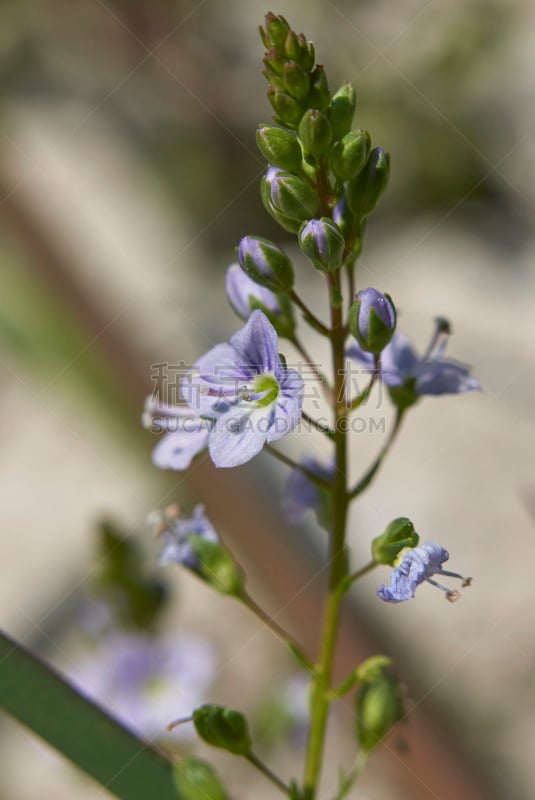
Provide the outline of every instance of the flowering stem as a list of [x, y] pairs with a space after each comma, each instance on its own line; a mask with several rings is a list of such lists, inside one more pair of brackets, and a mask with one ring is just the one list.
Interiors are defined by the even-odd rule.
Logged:
[[255, 755], [252, 752], [244, 757], [261, 772], [275, 785], [285, 794], [289, 797], [290, 791], [290, 787], [288, 786], [277, 776]]
[[297, 470], [301, 472], [312, 482], [323, 488], [331, 489], [331, 484], [303, 465], [294, 461], [290, 458], [269, 444], [264, 444], [264, 450], [268, 452], [293, 470]]
[[[344, 592], [340, 590], [347, 568], [345, 539], [347, 512], [349, 501], [347, 489], [347, 446], [346, 425], [341, 423], [347, 416], [346, 401], [344, 393], [345, 374], [344, 355], [345, 334], [340, 305], [331, 301], [331, 340], [334, 378], [335, 456], [336, 470], [332, 489], [333, 525], [330, 543], [330, 565], [329, 588], [324, 610], [319, 663], [311, 684], [311, 716], [304, 775], [305, 795], [306, 800], [315, 800], [322, 764], [326, 730], [331, 701], [330, 691], [341, 604]], [[339, 291], [339, 274], [328, 274], [330, 298], [334, 298]]]
[[303, 420], [314, 427], [320, 432], [326, 435], [331, 439], [334, 439], [335, 435], [335, 432], [325, 425], [309, 416], [306, 412], [302, 411], [301, 416]]
[[294, 335], [291, 341], [296, 348], [306, 361], [306, 365], [310, 367], [319, 382], [327, 400], [332, 403], [332, 389], [326, 376], [319, 368], [317, 364], [313, 361], [310, 355], [300, 340]]
[[399, 431], [404, 414], [404, 410], [398, 409], [392, 430], [386, 442], [375, 461], [367, 472], [350, 492], [349, 496], [351, 501], [361, 494], [369, 485], [378, 471], [384, 459], [388, 453]]
[[350, 575], [346, 579], [344, 587], [346, 591], [349, 589], [350, 585], [374, 569], [378, 564], [372, 560], [360, 569], [354, 572]]
[[293, 289], [289, 294], [290, 299], [302, 310], [307, 320], [313, 328], [326, 337], [330, 337], [331, 333], [328, 327], [326, 327], [306, 305]]
[[261, 621], [267, 627], [282, 641], [289, 646], [291, 650], [302, 664], [307, 665], [310, 670], [312, 666], [304, 654], [301, 648], [285, 630], [251, 598], [249, 594], [244, 590], [240, 598], [249, 610], [257, 616]]

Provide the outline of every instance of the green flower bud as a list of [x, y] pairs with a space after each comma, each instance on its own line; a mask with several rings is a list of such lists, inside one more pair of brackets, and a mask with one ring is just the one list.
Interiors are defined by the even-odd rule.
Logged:
[[388, 392], [391, 400], [398, 409], [400, 411], [404, 411], [413, 405], [418, 401], [419, 397], [416, 387], [416, 377], [412, 377], [407, 379], [404, 383], [398, 386], [388, 387]]
[[315, 216], [319, 209], [319, 201], [317, 196], [310, 186], [299, 177], [275, 168], [270, 168], [262, 180], [261, 185], [261, 192], [264, 205], [273, 218], [286, 230], [296, 234], [302, 222]]
[[270, 12], [264, 17], [265, 30], [260, 27], [260, 32], [263, 43], [266, 48], [272, 46], [283, 53], [287, 36], [290, 31], [290, 25], [282, 15], [276, 15]]
[[398, 556], [402, 550], [408, 547], [413, 548], [417, 546], [419, 542], [419, 537], [414, 528], [413, 524], [408, 518], [400, 517], [392, 521], [388, 526], [383, 534], [375, 538], [372, 542], [372, 553], [375, 563], [382, 564], [394, 565]]
[[277, 116], [277, 121], [286, 126], [293, 129], [297, 128], [305, 109], [292, 97], [280, 88], [274, 88], [270, 86], [267, 91], [267, 96]]
[[332, 99], [331, 106], [330, 120], [333, 137], [333, 141], [337, 141], [350, 132], [356, 105], [356, 92], [351, 84], [343, 84], [335, 94]]
[[366, 131], [360, 130], [346, 134], [340, 141], [335, 143], [331, 150], [329, 158], [330, 168], [337, 179], [344, 182], [356, 177], [362, 170], [368, 158], [371, 144], [370, 134]]
[[356, 682], [363, 683], [369, 683], [380, 679], [384, 673], [386, 667], [390, 666], [392, 662], [391, 658], [381, 654], [377, 654], [368, 658], [355, 669]]
[[355, 223], [355, 219], [350, 209], [345, 196], [342, 197], [342, 198], [333, 209], [333, 219], [339, 228], [342, 234], [346, 240], [349, 240], [353, 233]]
[[381, 677], [374, 681], [363, 685], [357, 697], [356, 705], [357, 721], [356, 732], [360, 746], [366, 753], [372, 750], [404, 716], [403, 704], [398, 680], [392, 674], [384, 673]]
[[285, 44], [285, 53], [288, 60], [297, 62], [307, 74], [311, 71], [314, 65], [314, 60], [315, 56], [313, 44], [308, 42], [303, 34], [297, 35], [292, 29], [288, 34]]
[[282, 128], [267, 125], [263, 125], [258, 128], [256, 135], [256, 139], [259, 150], [269, 163], [277, 167], [285, 170], [297, 172], [300, 168], [302, 160], [302, 155], [301, 148], [297, 139], [296, 135]]
[[302, 118], [298, 129], [299, 137], [303, 145], [305, 152], [315, 156], [319, 156], [326, 152], [330, 146], [332, 135], [330, 124], [326, 116], [316, 109], [310, 109], [305, 112]]
[[390, 169], [390, 156], [381, 148], [374, 148], [361, 172], [349, 183], [347, 193], [349, 206], [356, 217], [365, 217], [373, 211], [385, 189], [388, 181]]
[[212, 541], [197, 535], [189, 535], [188, 541], [193, 552], [198, 559], [199, 563], [197, 574], [217, 591], [223, 594], [240, 598], [243, 594], [244, 578], [243, 572], [229, 551], [218, 542]]
[[253, 281], [276, 292], [283, 292], [288, 291], [293, 287], [294, 276], [292, 263], [284, 251], [275, 244], [261, 237], [247, 236], [241, 239], [238, 248], [238, 260], [242, 269]]
[[193, 712], [193, 722], [199, 736], [210, 745], [224, 749], [238, 755], [248, 756], [251, 752], [252, 744], [246, 719], [244, 715], [237, 711], [216, 704], [207, 704], [200, 707]]
[[[270, 48], [265, 54], [263, 58], [263, 63], [267, 73], [266, 77], [268, 81], [273, 82], [277, 85], [282, 86], [282, 75], [285, 63], [285, 58], [274, 48]], [[276, 77], [280, 77], [279, 81], [272, 81]]]
[[335, 271], [341, 267], [345, 246], [345, 240], [337, 226], [333, 221], [327, 218], [313, 219], [303, 224], [299, 232], [299, 244], [302, 251], [312, 262], [318, 270], [326, 272]]
[[305, 103], [309, 92], [310, 86], [309, 76], [298, 63], [291, 61], [285, 64], [282, 77], [284, 89], [293, 97], [301, 103]]
[[322, 65], [317, 65], [311, 74], [311, 88], [308, 99], [308, 107], [324, 111], [328, 108], [331, 98], [326, 75]]
[[196, 758], [187, 758], [174, 766], [174, 781], [180, 796], [184, 800], [228, 800], [228, 796], [211, 766], [203, 760]]
[[370, 352], [378, 356], [392, 338], [396, 325], [396, 310], [391, 298], [388, 294], [384, 294], [371, 287], [357, 293], [356, 298], [349, 311], [349, 328], [351, 333], [356, 338], [363, 350]]

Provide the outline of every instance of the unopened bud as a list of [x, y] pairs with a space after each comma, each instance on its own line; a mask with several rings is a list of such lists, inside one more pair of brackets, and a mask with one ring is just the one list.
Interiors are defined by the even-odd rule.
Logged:
[[305, 108], [286, 92], [281, 89], [270, 86], [267, 91], [267, 96], [277, 116], [277, 120], [286, 126], [292, 128], [297, 128], [300, 120], [305, 110]]
[[325, 218], [308, 220], [299, 230], [299, 244], [302, 251], [312, 262], [318, 270], [326, 272], [335, 271], [341, 267], [345, 246], [345, 241], [338, 227], [332, 220]]
[[300, 103], [305, 103], [309, 92], [310, 86], [309, 76], [298, 63], [294, 61], [290, 61], [285, 64], [282, 77], [284, 89]]
[[396, 312], [395, 307], [389, 295], [380, 292], [372, 287], [357, 293], [355, 302], [351, 306], [349, 314], [349, 327], [352, 334], [356, 338], [363, 350], [370, 352], [378, 356], [392, 338], [396, 324]]
[[[265, 207], [277, 222], [286, 230], [296, 234], [302, 222], [315, 216], [319, 208], [318, 197], [311, 187], [300, 178], [288, 172], [272, 168], [270, 168], [262, 180], [261, 185], [262, 199]], [[270, 284], [268, 288], [274, 288]]]
[[356, 105], [356, 92], [351, 84], [343, 84], [335, 94], [332, 99], [331, 106], [330, 120], [333, 137], [333, 141], [337, 141], [350, 132]]
[[174, 766], [174, 781], [180, 797], [184, 800], [218, 800], [228, 800], [228, 797], [215, 772], [209, 764], [200, 759], [191, 757], [184, 760]]
[[362, 170], [368, 158], [371, 143], [370, 134], [366, 131], [361, 130], [353, 132], [347, 133], [340, 141], [336, 142], [331, 151], [330, 156], [330, 166], [333, 173], [337, 179], [344, 182], [355, 178]]
[[326, 75], [322, 65], [317, 65], [311, 74], [311, 88], [308, 100], [308, 107], [324, 111], [329, 107], [331, 98]]
[[362, 218], [371, 213], [377, 204], [387, 185], [390, 171], [390, 156], [381, 148], [374, 148], [362, 170], [348, 185], [348, 201], [351, 209], [355, 216]]
[[302, 152], [298, 141], [296, 135], [285, 129], [272, 126], [263, 125], [258, 128], [256, 135], [256, 139], [258, 147], [262, 154], [270, 164], [281, 169], [291, 171], [298, 171], [301, 165], [302, 159]]
[[316, 109], [309, 109], [304, 114], [299, 125], [298, 132], [305, 151], [315, 156], [319, 156], [326, 152], [330, 145], [332, 136], [330, 124], [326, 116]]
[[241, 239], [238, 248], [238, 259], [241, 267], [251, 280], [276, 292], [282, 292], [290, 290], [293, 285], [294, 276], [291, 262], [287, 255], [275, 244], [261, 237], [247, 236]]
[[366, 752], [372, 750], [403, 717], [404, 713], [403, 705], [399, 683], [396, 677], [385, 672], [377, 680], [363, 685], [357, 697], [356, 709], [357, 717], [357, 737], [361, 748]]

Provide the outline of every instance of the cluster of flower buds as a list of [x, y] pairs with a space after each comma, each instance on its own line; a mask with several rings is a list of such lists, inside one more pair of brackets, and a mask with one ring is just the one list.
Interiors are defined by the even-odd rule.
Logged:
[[386, 187], [390, 164], [389, 156], [380, 148], [372, 148], [370, 133], [362, 129], [352, 130], [356, 104], [356, 92], [350, 84], [344, 84], [331, 96], [323, 67], [314, 64], [314, 46], [304, 36], [293, 31], [284, 17], [268, 13], [260, 32], [266, 51], [264, 58], [264, 74], [269, 84], [268, 97], [275, 112], [275, 125], [262, 124], [257, 131], [257, 143], [260, 151], [270, 165], [262, 182], [261, 191], [264, 205], [273, 218], [288, 232], [299, 233], [301, 248], [319, 271], [332, 272], [353, 261], [360, 252], [366, 217], [373, 211]]

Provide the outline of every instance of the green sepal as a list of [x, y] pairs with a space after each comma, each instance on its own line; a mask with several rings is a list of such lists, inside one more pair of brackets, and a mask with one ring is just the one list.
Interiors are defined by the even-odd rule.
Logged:
[[301, 167], [302, 157], [302, 153], [300, 145], [295, 134], [282, 128], [266, 125], [262, 125], [257, 129], [256, 136], [256, 140], [259, 150], [269, 163], [279, 168], [293, 172], [299, 171]]
[[206, 704], [194, 710], [193, 715], [193, 722], [199, 736], [210, 745], [223, 749], [238, 755], [249, 756], [252, 751], [252, 743], [246, 718], [241, 712], [222, 706], [214, 704]]
[[199, 565], [195, 570], [196, 574], [217, 591], [223, 594], [241, 598], [244, 592], [244, 575], [242, 570], [236, 562], [231, 554], [221, 543], [208, 540], [197, 534], [191, 534], [188, 538], [188, 542], [199, 561]]
[[369, 133], [363, 130], [358, 130], [347, 134], [340, 140], [333, 145], [329, 155], [329, 162], [331, 170], [337, 179], [344, 182], [355, 178], [362, 170], [368, 158], [371, 144], [371, 139]]
[[409, 378], [405, 383], [399, 386], [392, 387], [388, 387], [388, 392], [392, 402], [401, 413], [413, 405], [418, 401], [419, 397], [416, 391], [416, 378]]
[[228, 800], [228, 796], [215, 772], [211, 766], [203, 760], [194, 757], [183, 760], [174, 766], [174, 781], [180, 796], [186, 800]]
[[356, 727], [357, 738], [361, 748], [366, 753], [372, 750], [404, 716], [404, 710], [399, 681], [395, 676], [384, 671], [378, 679], [370, 682], [364, 683], [357, 696], [356, 705], [357, 722]]
[[262, 200], [266, 209], [281, 226], [292, 233], [297, 233], [302, 222], [315, 216], [319, 208], [319, 201], [316, 194], [304, 180], [287, 172], [278, 177], [278, 195], [275, 202], [268, 182], [264, 176], [261, 182], [261, 192]]
[[329, 119], [331, 124], [333, 141], [337, 141], [350, 132], [356, 105], [356, 94], [355, 90], [351, 84], [343, 84], [334, 95], [332, 99]]
[[298, 130], [298, 134], [305, 152], [317, 157], [327, 152], [331, 143], [332, 137], [331, 127], [329, 121], [325, 115], [316, 109], [310, 109], [305, 112], [300, 122]]
[[379, 148], [373, 148], [363, 168], [358, 175], [349, 182], [347, 190], [348, 203], [355, 216], [360, 219], [368, 215], [373, 211], [386, 188], [388, 182], [390, 170], [390, 155]]
[[374, 539], [371, 546], [373, 559], [377, 564], [394, 565], [400, 552], [406, 548], [413, 548], [417, 546], [419, 542], [419, 537], [410, 519], [405, 517], [401, 517], [393, 520], [387, 527], [384, 533]]
[[281, 15], [276, 15], [269, 11], [265, 16], [264, 21], [265, 29], [260, 28], [260, 32], [263, 43], [266, 48], [273, 47], [279, 51], [284, 52], [284, 48], [287, 36], [291, 29], [289, 24], [285, 18]]

